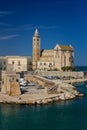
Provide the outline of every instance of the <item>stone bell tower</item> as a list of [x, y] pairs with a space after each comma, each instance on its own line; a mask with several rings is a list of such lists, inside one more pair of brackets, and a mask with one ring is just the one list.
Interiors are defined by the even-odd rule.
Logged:
[[33, 46], [32, 55], [32, 68], [33, 70], [37, 69], [37, 62], [40, 58], [40, 37], [37, 29], [36, 28], [33, 38], [32, 48]]

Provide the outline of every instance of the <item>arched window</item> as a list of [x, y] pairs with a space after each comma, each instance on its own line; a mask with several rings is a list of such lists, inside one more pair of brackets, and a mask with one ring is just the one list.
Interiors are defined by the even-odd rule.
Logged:
[[73, 56], [72, 56], [70, 57], [69, 58], [69, 62], [73, 63]]
[[39, 41], [39, 39], [36, 40]]
[[52, 67], [52, 63], [49, 63], [49, 67]]

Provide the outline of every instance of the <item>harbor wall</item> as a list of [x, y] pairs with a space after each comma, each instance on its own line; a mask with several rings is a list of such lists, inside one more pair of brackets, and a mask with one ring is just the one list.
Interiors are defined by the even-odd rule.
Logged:
[[84, 72], [70, 72], [56, 71], [41, 71], [37, 73], [38, 75], [45, 76], [54, 76], [65, 77], [63, 76], [68, 77], [71, 76], [69, 77], [80, 78], [84, 78]]

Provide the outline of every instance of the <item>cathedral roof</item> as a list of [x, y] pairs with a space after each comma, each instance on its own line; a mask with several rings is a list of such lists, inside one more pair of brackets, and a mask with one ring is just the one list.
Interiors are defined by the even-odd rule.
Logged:
[[74, 50], [72, 46], [70, 45], [61, 45], [57, 44], [54, 49], [55, 50], [59, 50], [59, 49], [68, 51], [69, 50], [73, 51]]
[[62, 51], [63, 50], [72, 50], [70, 51], [74, 50], [72, 46], [70, 45], [59, 45]]

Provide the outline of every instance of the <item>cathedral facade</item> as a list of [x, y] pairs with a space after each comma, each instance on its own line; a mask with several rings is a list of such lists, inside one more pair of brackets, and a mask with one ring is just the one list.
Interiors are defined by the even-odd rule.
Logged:
[[73, 66], [74, 64], [74, 50], [72, 46], [70, 45], [62, 45], [56, 44], [56, 45], [53, 49], [49, 50], [45, 50], [45, 49], [41, 51], [40, 48], [40, 37], [37, 29], [36, 29], [33, 37], [33, 41], [32, 45], [33, 43], [32, 48], [33, 46], [32, 55], [32, 69], [35, 70], [37, 69], [42, 70], [55, 70], [53, 69], [61, 70], [63, 66], [64, 67], [69, 66]]

